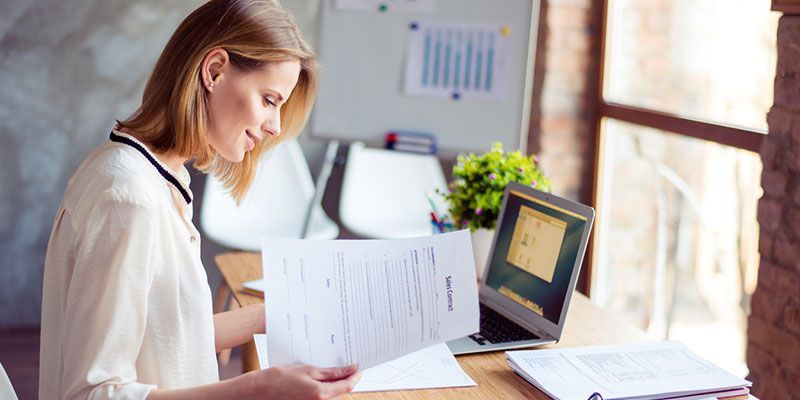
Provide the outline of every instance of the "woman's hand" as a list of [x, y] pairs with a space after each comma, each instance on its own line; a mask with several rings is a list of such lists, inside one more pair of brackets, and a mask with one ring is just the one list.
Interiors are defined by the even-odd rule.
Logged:
[[334, 368], [322, 368], [306, 365], [292, 365], [294, 366], [273, 367], [263, 370], [250, 372], [236, 379], [241, 381], [242, 386], [253, 389], [248, 391], [252, 397], [245, 398], [303, 400], [309, 399], [318, 400], [335, 398], [353, 390], [360, 377], [356, 365]]
[[352, 391], [360, 377], [356, 365], [338, 368], [321, 368], [305, 365], [292, 365], [294, 366], [274, 367], [263, 370], [250, 372], [241, 376], [221, 382], [191, 388], [173, 389], [157, 389], [150, 392], [147, 400], [206, 400], [226, 398], [248, 400], [252, 399], [301, 400], [325, 400], [334, 398]]

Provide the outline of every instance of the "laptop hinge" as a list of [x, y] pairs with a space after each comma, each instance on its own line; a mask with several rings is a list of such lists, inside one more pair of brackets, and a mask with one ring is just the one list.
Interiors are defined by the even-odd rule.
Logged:
[[506, 311], [499, 305], [495, 302], [488, 298], [488, 296], [480, 296], [480, 301], [484, 303], [495, 311], [517, 324], [526, 329], [534, 333], [538, 336], [543, 339], [551, 339], [555, 340], [554, 336], [531, 324], [524, 321], [510, 313]]

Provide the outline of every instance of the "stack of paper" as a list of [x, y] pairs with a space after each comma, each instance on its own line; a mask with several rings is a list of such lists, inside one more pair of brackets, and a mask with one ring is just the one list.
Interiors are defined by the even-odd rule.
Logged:
[[616, 346], [606, 346], [560, 349], [552, 349], [505, 352], [512, 369], [531, 383], [555, 399], [588, 399], [595, 392], [600, 394], [604, 400], [621, 399], [696, 399], [746, 396], [749, 392], [750, 382], [732, 375], [692, 352], [678, 341], [668, 341]]
[[[362, 376], [353, 391], [358, 392], [421, 389], [478, 386], [463, 370], [445, 344], [439, 344], [362, 371]], [[266, 335], [254, 335], [259, 362], [263, 370], [269, 366]]]

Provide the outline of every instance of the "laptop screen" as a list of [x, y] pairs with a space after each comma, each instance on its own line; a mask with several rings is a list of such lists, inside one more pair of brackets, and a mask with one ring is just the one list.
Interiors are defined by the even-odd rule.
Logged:
[[496, 235], [494, 251], [488, 266], [489, 270], [485, 284], [508, 298], [558, 325], [561, 312], [580, 247], [584, 226], [588, 221], [585, 217], [513, 189], [509, 193], [502, 221], [498, 221], [499, 230]]

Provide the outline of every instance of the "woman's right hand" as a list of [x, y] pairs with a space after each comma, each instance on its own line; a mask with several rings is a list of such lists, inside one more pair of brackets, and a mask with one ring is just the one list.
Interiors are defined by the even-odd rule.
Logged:
[[335, 398], [353, 390], [360, 377], [356, 365], [330, 368], [321, 368], [308, 365], [293, 365], [289, 366], [273, 367], [263, 370], [250, 372], [238, 378], [245, 388], [251, 389], [248, 398], [268, 399], [305, 400], [309, 399], [318, 400]]

